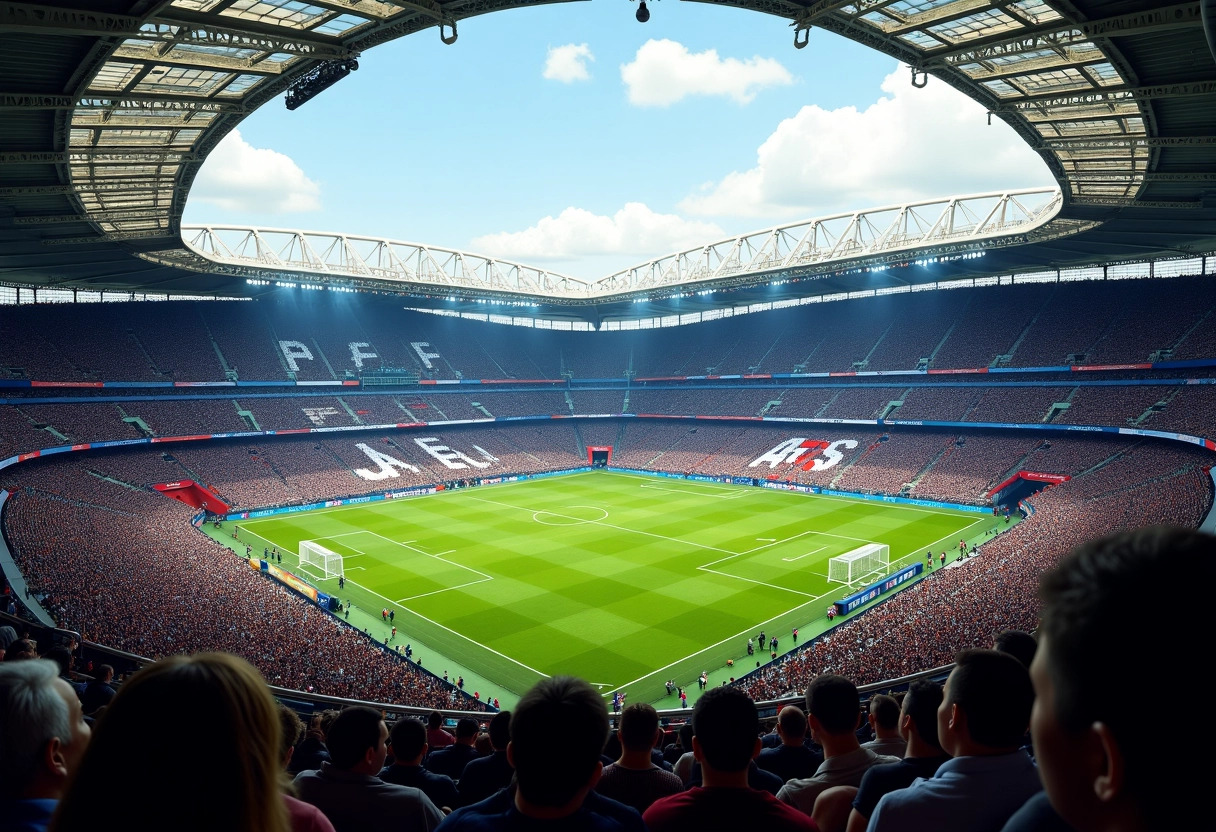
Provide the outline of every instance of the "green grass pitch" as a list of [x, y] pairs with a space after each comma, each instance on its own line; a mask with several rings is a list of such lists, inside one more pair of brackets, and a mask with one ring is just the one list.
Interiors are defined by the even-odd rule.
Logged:
[[[411, 499], [364, 504], [241, 522], [241, 539], [259, 551], [269, 544], [295, 554], [301, 540], [312, 540], [345, 556], [346, 588], [338, 591], [336, 579], [315, 580], [316, 585], [378, 618], [383, 607], [395, 610], [400, 643], [409, 640], [433, 672], [449, 663], [472, 671], [495, 690], [523, 692], [544, 674], [574, 674], [610, 690], [625, 689], [636, 700], [662, 700], [664, 679], [692, 688], [696, 675], [745, 656], [746, 640], [763, 629], [779, 638], [784, 653], [794, 626], [808, 636], [822, 628], [825, 610], [848, 590], [827, 580], [827, 559], [873, 541], [890, 545], [892, 570], [923, 558], [925, 551], [956, 550], [959, 538], [978, 539], [996, 523], [990, 515], [816, 496], [738, 486], [598, 471], [489, 487], [477, 487]], [[283, 566], [299, 567], [292, 553]]]

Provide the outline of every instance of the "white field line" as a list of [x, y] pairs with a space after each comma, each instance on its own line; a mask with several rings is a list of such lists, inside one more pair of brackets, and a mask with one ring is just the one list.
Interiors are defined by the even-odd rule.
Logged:
[[659, 534], [621, 526], [601, 521], [590, 521], [546, 509], [535, 509], [504, 503], [498, 501], [475, 497], [470, 497], [472, 500], [534, 514], [543, 513], [572, 520], [579, 521], [579, 524], [600, 526], [624, 532], [658, 538], [664, 540], [730, 555], [738, 554], [719, 548]]
[[795, 562], [810, 555], [823, 551], [827, 547], [819, 547], [803, 554], [792, 558], [782, 558], [783, 562]]
[[[681, 480], [673, 478], [659, 477], [652, 477], [608, 471], [607, 474], [614, 477], [638, 480], [651, 484], [658, 482], [679, 482], [690, 486], [713, 490], [734, 492], [743, 490], [732, 484], [711, 483], [694, 480]], [[700, 493], [695, 491], [687, 493]]]
[[[484, 579], [492, 579], [493, 577], [476, 569], [445, 559], [439, 555], [429, 553], [415, 547], [408, 545], [411, 541], [404, 543], [396, 541], [374, 532], [368, 531], [363, 532], [363, 533], [375, 536], [391, 544], [402, 547], [423, 555], [443, 562], [450, 565], [455, 566], [478, 575]], [[449, 554], [456, 550], [449, 550], [441, 554]]]
[[773, 538], [758, 538], [755, 540], [762, 542], [776, 542], [777, 539]]
[[452, 549], [437, 553], [431, 553], [424, 550], [419, 547], [408, 545], [418, 542], [414, 540], [410, 540], [402, 542], [399, 544], [416, 552], [425, 555], [436, 558], [442, 558], [446, 555], [454, 553], [456, 550]]
[[789, 592], [809, 598], [815, 598], [811, 594], [769, 583], [753, 579], [722, 572], [704, 567], [699, 567], [697, 570], [730, 578]]
[[717, 642], [661, 667], [623, 685], [619, 685], [616, 689], [624, 690], [630, 686], [650, 677], [660, 674], [669, 668], [689, 660], [702, 653], [710, 651], [725, 643], [754, 632], [777, 619], [788, 615], [838, 591], [835, 589], [818, 596], [811, 597], [809, 600], [776, 615], [764, 621], [756, 623], [744, 630], [722, 639]]
[[692, 491], [687, 489], [671, 488], [667, 488], [657, 485], [643, 484], [638, 487], [672, 493], [689, 495], [712, 499], [733, 500], [747, 496], [746, 492], [740, 492], [725, 494], [707, 494], [702, 492]]
[[[478, 648], [486, 650], [510, 662], [543, 678], [548, 678], [549, 675], [528, 666], [519, 661], [473, 639], [423, 615], [411, 609], [403, 608], [408, 612], [427, 622], [448, 632], [468, 642]], [[385, 603], [402, 606], [367, 587], [358, 585], [371, 594], [382, 599]]]
[[400, 605], [412, 600], [463, 588], [488, 581], [493, 580], [493, 578], [488, 576], [463, 584], [444, 588], [406, 597], [395, 602]]
[[945, 540], [952, 539], [957, 535], [964, 539], [966, 530], [982, 522], [988, 518], [984, 517], [969, 524], [963, 528], [941, 537], [927, 545], [918, 547], [913, 551], [895, 561], [895, 563], [900, 563], [910, 557], [918, 560], [919, 554], [922, 549], [930, 551], [939, 543]]

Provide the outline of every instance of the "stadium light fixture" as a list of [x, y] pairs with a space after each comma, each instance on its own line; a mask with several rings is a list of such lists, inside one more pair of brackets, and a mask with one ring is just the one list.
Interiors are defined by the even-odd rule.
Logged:
[[358, 69], [358, 61], [353, 57], [349, 59], [326, 61], [313, 69], [293, 84], [287, 93], [285, 101], [288, 110], [294, 110], [352, 72]]

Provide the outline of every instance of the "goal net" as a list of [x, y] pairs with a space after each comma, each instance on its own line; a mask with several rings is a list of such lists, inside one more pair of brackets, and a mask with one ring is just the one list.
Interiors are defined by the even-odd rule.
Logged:
[[314, 567], [322, 573], [324, 578], [330, 578], [344, 575], [343, 566], [343, 559], [341, 555], [322, 546], [313, 541], [301, 541], [299, 551], [300, 564]]
[[829, 570], [828, 581], [850, 584], [867, 575], [876, 572], [885, 572], [889, 565], [889, 545], [873, 543], [862, 546], [843, 554], [830, 558], [828, 564]]

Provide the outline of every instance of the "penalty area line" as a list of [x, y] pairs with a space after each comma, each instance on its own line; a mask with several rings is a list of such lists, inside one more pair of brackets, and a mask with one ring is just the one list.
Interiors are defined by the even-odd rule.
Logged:
[[796, 557], [790, 558], [783, 558], [783, 562], [794, 562], [806, 557], [824, 550], [827, 547], [819, 547]]

